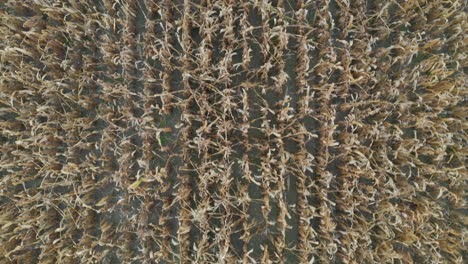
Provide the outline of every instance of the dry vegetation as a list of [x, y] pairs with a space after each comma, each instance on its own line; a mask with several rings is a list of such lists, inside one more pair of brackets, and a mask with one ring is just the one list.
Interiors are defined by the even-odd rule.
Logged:
[[467, 6], [463, 0], [254, 0], [61, 0], [0, 0], [0, 263], [415, 263], [466, 263], [466, 163], [467, 147], [466, 66]]

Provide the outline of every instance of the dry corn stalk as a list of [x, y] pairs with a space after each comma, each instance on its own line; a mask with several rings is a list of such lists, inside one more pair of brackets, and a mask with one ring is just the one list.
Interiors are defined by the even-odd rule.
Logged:
[[316, 263], [465, 263], [465, 253], [466, 127], [466, 4], [462, 1], [417, 1], [311, 0], [199, 1], [140, 0], [134, 1], [83, 1], [7, 0], [0, 3], [0, 239], [0, 263], [192, 263]]

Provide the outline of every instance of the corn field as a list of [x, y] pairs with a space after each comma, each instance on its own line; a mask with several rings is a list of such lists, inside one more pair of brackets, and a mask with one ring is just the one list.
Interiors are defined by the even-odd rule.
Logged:
[[394, 263], [467, 263], [467, 256], [467, 130], [467, 2], [459, 0], [83, 0], [0, 0], [0, 263]]

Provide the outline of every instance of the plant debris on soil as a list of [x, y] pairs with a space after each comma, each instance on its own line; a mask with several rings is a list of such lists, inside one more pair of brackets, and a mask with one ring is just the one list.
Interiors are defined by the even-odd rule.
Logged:
[[467, 249], [467, 117], [467, 6], [464, 0], [31, 0], [1, 0], [0, 11], [0, 263], [418, 263], [466, 263]]

